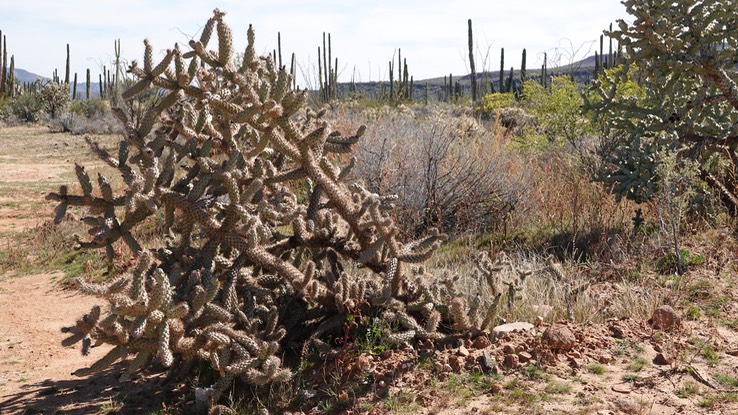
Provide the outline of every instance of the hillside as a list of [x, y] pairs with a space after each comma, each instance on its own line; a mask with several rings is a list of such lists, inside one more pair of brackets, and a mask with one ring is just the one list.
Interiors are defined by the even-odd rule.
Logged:
[[[595, 64], [595, 57], [591, 56], [570, 64], [549, 68], [549, 74], [555, 75], [562, 74], [567, 74], [573, 70], [575, 80], [582, 83], [590, 82]], [[428, 86], [429, 99], [442, 99], [444, 83], [447, 79], [447, 75], [413, 81], [414, 87], [413, 96], [418, 100], [424, 98], [426, 83]], [[382, 88], [389, 89], [387, 81], [380, 82], [374, 81], [372, 82], [361, 82], [354, 85], [358, 93], [371, 98], [382, 93]], [[22, 83], [32, 83], [39, 79], [46, 82], [49, 78], [16, 67], [16, 78]], [[499, 89], [499, 82], [500, 70], [488, 72], [477, 72], [478, 82], [490, 82], [495, 91]], [[458, 81], [467, 92], [470, 87], [470, 74], [461, 75], [452, 74], [454, 83]], [[339, 94], [343, 96], [348, 95], [351, 89], [351, 83], [343, 82], [339, 84]], [[84, 97], [86, 88], [84, 80], [78, 80], [77, 89], [77, 96]], [[96, 82], [91, 82], [91, 97], [99, 96], [100, 83]], [[532, 78], [541, 77], [541, 69], [527, 69], [527, 77]], [[517, 81], [519, 77], [519, 68], [514, 68], [515, 72], [514, 76]]]

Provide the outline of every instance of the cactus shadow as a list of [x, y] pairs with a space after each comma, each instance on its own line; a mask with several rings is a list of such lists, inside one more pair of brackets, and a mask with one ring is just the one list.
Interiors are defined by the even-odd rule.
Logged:
[[151, 373], [133, 381], [121, 382], [117, 379], [125, 368], [119, 363], [87, 378], [55, 381], [51, 379], [25, 385], [22, 391], [0, 402], [0, 412], [4, 414], [50, 414], [81, 415], [105, 413], [148, 413], [152, 410], [161, 410], [164, 402], [170, 402], [172, 393], [161, 387], [163, 374]]

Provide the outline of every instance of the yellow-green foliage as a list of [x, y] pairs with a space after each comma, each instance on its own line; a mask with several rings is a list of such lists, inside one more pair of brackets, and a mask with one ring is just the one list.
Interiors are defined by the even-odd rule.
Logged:
[[513, 93], [493, 93], [484, 95], [478, 103], [475, 109], [483, 116], [490, 117], [494, 116], [496, 110], [504, 108], [513, 107], [518, 105], [517, 101]]
[[542, 149], [560, 146], [566, 143], [577, 146], [586, 135], [593, 132], [592, 124], [582, 111], [583, 100], [579, 85], [566, 76], [560, 76], [552, 78], [549, 88], [545, 87], [535, 80], [529, 80], [524, 83], [521, 104], [526, 111], [534, 118], [536, 124], [525, 127], [524, 132], [523, 146], [532, 149]]

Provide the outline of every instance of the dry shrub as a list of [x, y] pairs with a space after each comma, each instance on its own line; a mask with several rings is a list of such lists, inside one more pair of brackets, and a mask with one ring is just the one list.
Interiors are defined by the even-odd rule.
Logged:
[[356, 175], [365, 181], [370, 191], [397, 195], [397, 218], [405, 234], [417, 234], [435, 226], [453, 234], [489, 232], [503, 230], [511, 214], [527, 196], [531, 171], [513, 168], [521, 163], [516, 154], [505, 149], [501, 134], [488, 131], [469, 114], [450, 111], [443, 107], [393, 110], [376, 109], [360, 112], [353, 110], [345, 111], [342, 117], [359, 118], [370, 127], [358, 146]]
[[532, 169], [535, 176], [535, 184], [524, 210], [525, 215], [519, 215], [515, 224], [518, 229], [528, 229], [532, 231], [535, 244], [550, 249], [559, 257], [571, 257], [581, 260], [592, 258], [605, 260], [612, 259], [619, 251], [618, 242], [631, 230], [632, 218], [638, 205], [627, 201], [616, 202], [601, 183], [593, 182], [582, 160], [562, 150], [533, 155], [522, 168]]

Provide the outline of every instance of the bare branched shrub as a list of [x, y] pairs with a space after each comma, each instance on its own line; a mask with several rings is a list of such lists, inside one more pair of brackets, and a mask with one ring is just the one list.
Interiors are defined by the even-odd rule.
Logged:
[[437, 111], [426, 116], [418, 116], [411, 113], [381, 114], [369, 122], [371, 126], [363, 142], [359, 144], [356, 175], [365, 180], [370, 190], [398, 195], [398, 218], [406, 233], [418, 233], [434, 225], [447, 232], [462, 233], [468, 231], [484, 232], [503, 228], [509, 216], [527, 196], [529, 186], [526, 171], [512, 168], [514, 155], [504, 149], [499, 135], [488, 132], [469, 116]]

